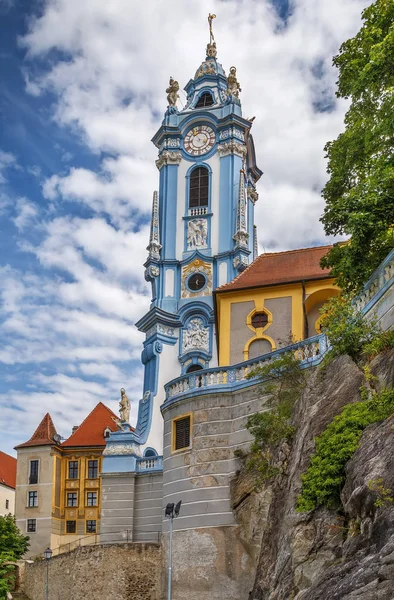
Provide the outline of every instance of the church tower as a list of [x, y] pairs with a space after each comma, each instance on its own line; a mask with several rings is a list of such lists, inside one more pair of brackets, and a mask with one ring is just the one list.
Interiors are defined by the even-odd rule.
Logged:
[[239, 95], [241, 91], [235, 67], [231, 67], [227, 77], [216, 57], [217, 51], [212, 28], [213, 14], [209, 18], [210, 40], [207, 46], [205, 59], [185, 87], [187, 102], [184, 108], [178, 109], [179, 84], [171, 77], [167, 91], [168, 106], [162, 124], [152, 140], [158, 150], [159, 190], [153, 193], [151, 225], [145, 276], [152, 286], [152, 299], [149, 311], [136, 325], [146, 336], [142, 358], [145, 369], [143, 399], [140, 403], [137, 428], [134, 433], [137, 443], [155, 448], [161, 454], [162, 442], [162, 421], [160, 407], [164, 401], [164, 384], [184, 374], [217, 366], [212, 290], [230, 281], [248, 265], [256, 254], [256, 233], [254, 225], [254, 206], [257, 199], [256, 184], [262, 173], [256, 165], [253, 140], [250, 132], [252, 121], [243, 117]]

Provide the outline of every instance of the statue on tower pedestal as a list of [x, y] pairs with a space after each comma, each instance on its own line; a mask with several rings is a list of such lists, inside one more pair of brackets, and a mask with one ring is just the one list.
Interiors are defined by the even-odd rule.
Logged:
[[126, 394], [125, 388], [121, 388], [121, 399], [119, 403], [119, 411], [121, 422], [124, 422], [129, 423], [130, 415], [130, 402]]
[[168, 105], [168, 109], [175, 109], [176, 111], [176, 103], [179, 97], [178, 90], [179, 92], [179, 83], [171, 77], [170, 78], [169, 83], [169, 87], [166, 89]]
[[229, 96], [233, 96], [236, 98], [240, 97], [238, 93], [242, 91], [239, 83], [236, 76], [236, 67], [232, 66], [230, 70], [229, 74], [227, 78], [227, 91]]

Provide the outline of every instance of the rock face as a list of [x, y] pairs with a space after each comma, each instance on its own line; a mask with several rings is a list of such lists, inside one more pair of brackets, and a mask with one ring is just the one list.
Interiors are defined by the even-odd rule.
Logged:
[[[249, 596], [251, 600], [344, 600], [394, 600], [394, 503], [387, 496], [394, 496], [394, 416], [365, 430], [358, 449], [347, 465], [346, 480], [342, 493], [342, 510], [337, 512], [322, 508], [306, 513], [299, 513], [295, 511], [296, 500], [301, 488], [301, 476], [306, 470], [315, 447], [314, 438], [320, 434], [345, 405], [360, 401], [360, 387], [364, 380], [362, 370], [348, 357], [341, 357], [334, 360], [324, 372], [317, 370], [310, 375], [307, 386], [295, 409], [294, 420], [297, 430], [290, 452], [282, 452], [283, 461], [280, 475], [268, 486], [258, 493], [252, 491], [252, 484], [242, 470], [233, 486], [233, 509], [243, 530], [243, 538], [249, 541], [251, 554], [261, 542], [255, 585]], [[377, 388], [391, 387], [394, 379], [394, 351], [379, 356], [370, 365], [371, 371], [378, 379]], [[381, 507], [376, 507], [376, 500], [386, 494]], [[385, 489], [380, 494], [375, 485], [379, 485]]]

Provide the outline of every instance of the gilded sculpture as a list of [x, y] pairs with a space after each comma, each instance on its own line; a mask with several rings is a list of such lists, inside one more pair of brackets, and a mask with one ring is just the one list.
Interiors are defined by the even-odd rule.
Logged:
[[169, 82], [169, 86], [166, 90], [167, 95], [168, 107], [176, 106], [176, 103], [179, 97], [178, 90], [179, 92], [179, 83], [171, 77], [170, 76]]
[[230, 70], [229, 74], [227, 78], [227, 91], [229, 96], [233, 96], [236, 98], [240, 97], [238, 93], [242, 91], [236, 75], [236, 67], [232, 66]]

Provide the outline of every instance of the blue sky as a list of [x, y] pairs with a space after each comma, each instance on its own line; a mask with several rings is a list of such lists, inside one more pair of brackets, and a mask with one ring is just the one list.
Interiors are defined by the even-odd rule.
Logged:
[[150, 141], [166, 108], [165, 91], [170, 74], [184, 86], [202, 61], [207, 40], [207, 13], [216, 12], [215, 29], [219, 58], [226, 71], [235, 63], [243, 92], [241, 96], [245, 116], [257, 116], [253, 128], [259, 166], [264, 171], [256, 217], [261, 252], [327, 243], [318, 220], [323, 208], [320, 193], [326, 179], [323, 145], [342, 130], [346, 103], [335, 100], [336, 73], [331, 62], [341, 43], [358, 30], [365, 0], [303, 0], [270, 2], [266, 0], [177, 0], [142, 3], [119, 0], [92, 3], [87, 0], [0, 0], [0, 415], [1, 449], [10, 453], [14, 445], [27, 439], [46, 411], [50, 412], [60, 433], [66, 437], [99, 400], [116, 409], [120, 387], [126, 387], [135, 411], [141, 388], [140, 354], [143, 340], [133, 325], [149, 306], [149, 292], [143, 277], [152, 191], [157, 187], [156, 152]]

